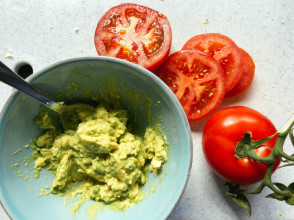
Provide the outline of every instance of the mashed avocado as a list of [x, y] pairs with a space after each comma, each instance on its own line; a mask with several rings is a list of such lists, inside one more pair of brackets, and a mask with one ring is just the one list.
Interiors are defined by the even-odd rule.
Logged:
[[[84, 201], [90, 200], [101, 201], [107, 204], [119, 204], [120, 209], [127, 208], [143, 199], [142, 193], [140, 187], [144, 185], [148, 178], [148, 169], [156, 174], [162, 169], [164, 163], [167, 162], [166, 141], [165, 137], [159, 129], [147, 127], [144, 137], [139, 137], [131, 133], [127, 127], [127, 110], [112, 107], [106, 104], [101, 104], [96, 108], [90, 105], [84, 104], [74, 104], [61, 108], [63, 129], [55, 128], [49, 115], [43, 112], [38, 115], [35, 119], [35, 124], [42, 129], [43, 134], [33, 140], [33, 150], [32, 155], [35, 162], [35, 171], [38, 176], [43, 166], [52, 171], [55, 177], [51, 187], [50, 192], [56, 194], [80, 194]], [[73, 187], [73, 185], [78, 185], [78, 187]]]

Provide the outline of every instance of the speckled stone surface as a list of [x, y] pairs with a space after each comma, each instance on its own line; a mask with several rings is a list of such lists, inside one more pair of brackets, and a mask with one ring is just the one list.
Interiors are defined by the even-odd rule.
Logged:
[[[245, 1], [239, 0], [184, 0], [138, 0], [133, 2], [148, 6], [161, 12], [169, 18], [173, 33], [172, 52], [179, 50], [188, 39], [195, 35], [208, 32], [218, 32], [229, 36], [241, 47], [248, 51], [254, 59], [256, 66], [256, 74], [251, 88], [247, 93], [224, 101], [220, 108], [229, 106], [242, 105], [252, 107], [270, 118], [278, 129], [290, 117], [294, 110], [293, 106], [294, 94], [293, 86], [294, 78], [294, 16], [294, 0], [269, 0], [265, 1], [249, 0]], [[100, 17], [111, 7], [123, 2], [112, 0], [84, 0], [20, 1], [1, 1], [0, 12], [0, 60], [13, 69], [18, 62], [26, 61], [32, 64], [35, 73], [48, 65], [64, 59], [85, 56], [97, 56], [94, 45], [93, 39], [95, 28]], [[248, 213], [235, 205], [226, 195], [225, 182], [211, 172], [205, 161], [201, 147], [201, 136], [206, 120], [197, 123], [191, 124], [194, 148], [194, 158], [191, 176], [185, 192], [179, 204], [171, 216], [169, 220], [184, 219], [249, 219]], [[251, 219], [294, 219], [294, 208], [286, 205], [285, 203], [262, 198], [271, 191], [267, 190], [260, 195], [249, 197], [253, 209]], [[274, 174], [273, 179], [287, 184], [294, 181], [294, 174], [293, 168], [283, 168]], [[6, 101], [13, 90], [0, 82], [0, 109], [2, 109]], [[2, 208], [0, 208], [0, 219], [7, 220], [7, 216]], [[12, 58], [5, 57], [10, 50]], [[290, 149], [290, 145], [287, 141], [287, 149]]]

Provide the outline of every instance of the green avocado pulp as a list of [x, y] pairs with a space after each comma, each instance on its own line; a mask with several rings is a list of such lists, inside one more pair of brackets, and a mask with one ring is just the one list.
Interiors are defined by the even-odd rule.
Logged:
[[50, 188], [50, 193], [63, 195], [69, 198], [79, 195], [80, 201], [71, 209], [75, 213], [85, 201], [93, 200], [107, 204], [118, 210], [124, 210], [143, 200], [143, 195], [141, 187], [145, 184], [148, 178], [148, 170], [152, 171], [155, 175], [162, 170], [163, 166], [167, 161], [167, 145], [166, 138], [159, 125], [152, 127], [147, 127], [144, 136], [140, 137], [134, 134], [127, 127], [128, 118], [126, 109], [114, 107], [104, 103], [100, 103], [97, 107], [85, 104], [76, 104], [65, 106], [61, 106], [58, 110], [62, 116], [61, 118], [64, 129], [60, 129], [55, 127], [49, 114], [41, 111], [34, 121], [37, 126], [43, 131], [41, 135], [32, 141], [32, 156], [35, 161], [34, 165], [36, 176], [39, 176], [41, 169], [45, 167], [52, 172], [54, 176], [54, 180]]

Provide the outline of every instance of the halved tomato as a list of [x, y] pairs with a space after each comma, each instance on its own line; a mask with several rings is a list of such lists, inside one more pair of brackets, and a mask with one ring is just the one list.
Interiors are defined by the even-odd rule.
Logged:
[[162, 14], [152, 9], [135, 4], [127, 3], [126, 4], [122, 4], [112, 8], [105, 13], [98, 23], [96, 29], [94, 41], [96, 48], [98, 54], [104, 56], [110, 56], [124, 59], [142, 66], [149, 70], [154, 70], [160, 66], [168, 56], [171, 47], [172, 37], [170, 24], [167, 18]]
[[242, 59], [242, 53], [238, 46], [229, 37], [216, 33], [207, 33], [205, 34], [197, 35], [188, 40], [183, 47], [182, 50], [198, 50], [205, 53], [209, 55], [218, 61], [221, 65], [225, 73], [226, 83], [226, 92], [230, 91], [237, 83], [240, 79], [242, 75], [243, 70]]
[[170, 55], [169, 57], [160, 69], [158, 75], [169, 87], [175, 94], [181, 103], [189, 121], [198, 121], [210, 115], [221, 103], [225, 94], [225, 76], [221, 65], [214, 59], [208, 55], [195, 50], [183, 50]]
[[233, 89], [228, 92], [225, 96], [226, 97], [231, 97], [239, 94], [244, 92], [249, 88], [252, 83], [254, 77], [255, 69], [255, 65], [253, 60], [251, 57], [244, 49], [240, 48], [243, 54], [243, 73], [241, 78], [238, 82], [233, 88]]

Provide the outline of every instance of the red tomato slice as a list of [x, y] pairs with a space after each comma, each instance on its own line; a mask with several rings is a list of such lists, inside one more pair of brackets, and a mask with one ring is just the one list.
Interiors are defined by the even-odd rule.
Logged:
[[135, 4], [128, 3], [126, 4], [122, 4], [112, 8], [105, 13], [98, 23], [95, 34], [94, 40], [96, 48], [98, 54], [104, 56], [110, 56], [124, 59], [142, 66], [149, 70], [154, 70], [160, 66], [168, 56], [170, 50], [172, 38], [170, 23], [164, 15], [156, 11], [146, 7]]
[[237, 95], [246, 91], [250, 86], [253, 80], [255, 71], [255, 65], [253, 60], [251, 57], [244, 49], [240, 48], [243, 54], [243, 73], [241, 78], [237, 84], [233, 87], [233, 89], [228, 92], [225, 96], [227, 97], [231, 97]]
[[216, 33], [206, 33], [208, 34], [203, 34], [195, 36], [188, 40], [185, 44], [182, 49], [185, 50], [198, 50], [203, 52], [209, 55], [218, 61], [221, 65], [225, 73], [226, 83], [226, 93], [233, 88], [241, 78], [243, 70], [242, 61], [242, 53], [236, 44], [229, 37]]
[[213, 58], [199, 51], [187, 50], [183, 50], [170, 55], [159, 71], [158, 75], [170, 88], [175, 94], [181, 103], [189, 121], [198, 121], [210, 115], [221, 103], [225, 94], [225, 78], [223, 70], [220, 64]]

